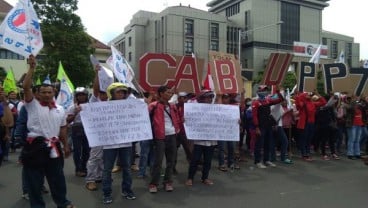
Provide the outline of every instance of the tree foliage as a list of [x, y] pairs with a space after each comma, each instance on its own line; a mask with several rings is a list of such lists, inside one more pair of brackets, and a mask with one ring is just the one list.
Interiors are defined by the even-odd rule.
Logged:
[[87, 34], [79, 16], [74, 13], [77, 9], [78, 0], [34, 0], [33, 3], [36, 11], [41, 22], [41, 27], [44, 43], [44, 47], [41, 53], [45, 55], [39, 56], [39, 70], [36, 76], [44, 77], [49, 73], [52, 80], [56, 80], [56, 76], [60, 60], [61, 61], [66, 72], [75, 86], [86, 86], [90, 84], [93, 78], [93, 71], [89, 60], [89, 56], [93, 51], [91, 37]]

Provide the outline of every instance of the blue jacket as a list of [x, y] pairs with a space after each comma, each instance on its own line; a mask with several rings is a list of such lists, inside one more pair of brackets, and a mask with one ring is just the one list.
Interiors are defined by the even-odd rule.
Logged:
[[15, 138], [18, 137], [22, 138], [22, 140], [26, 141], [28, 131], [27, 127], [28, 113], [25, 107], [26, 106], [22, 106], [17, 118], [15, 127], [14, 132], [14, 136]]

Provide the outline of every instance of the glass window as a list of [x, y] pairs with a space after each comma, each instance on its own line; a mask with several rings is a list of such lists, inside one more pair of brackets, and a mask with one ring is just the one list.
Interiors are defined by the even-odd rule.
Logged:
[[184, 29], [185, 35], [193, 36], [194, 32], [194, 21], [190, 19], [186, 19], [185, 22], [185, 27]]
[[128, 57], [128, 61], [131, 62], [132, 60], [132, 52], [129, 52]]
[[217, 40], [211, 40], [210, 46], [210, 50], [217, 51], [219, 50], [219, 41]]
[[211, 23], [211, 39], [218, 39], [219, 37], [219, 24], [217, 23]]
[[193, 53], [194, 50], [193, 49], [194, 42], [193, 38], [188, 37], [185, 39], [184, 46], [185, 54], [189, 55]]
[[331, 58], [335, 59], [337, 58], [338, 50], [338, 41], [333, 40], [331, 43]]
[[294, 40], [295, 41], [300, 41], [300, 7], [299, 5], [285, 2], [281, 2], [281, 21], [283, 21], [283, 23], [281, 26], [281, 43], [284, 44], [293, 45]]

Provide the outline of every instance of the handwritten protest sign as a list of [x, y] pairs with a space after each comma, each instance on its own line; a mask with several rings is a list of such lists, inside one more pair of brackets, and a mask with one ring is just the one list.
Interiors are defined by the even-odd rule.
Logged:
[[185, 103], [184, 110], [184, 115], [185, 121], [184, 125], [187, 136], [188, 139], [195, 140], [212, 140], [239, 141], [239, 124], [238, 122], [240, 117], [239, 110], [238, 106], [218, 104]]
[[82, 105], [81, 117], [86, 135], [88, 139], [90, 147], [118, 144], [144, 140], [152, 139], [152, 133], [147, 104], [141, 101], [134, 99], [130, 99], [126, 100], [118, 100], [114, 101], [90, 103]]

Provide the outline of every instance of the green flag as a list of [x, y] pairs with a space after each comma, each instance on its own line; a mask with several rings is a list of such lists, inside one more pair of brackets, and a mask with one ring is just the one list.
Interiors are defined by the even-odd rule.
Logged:
[[41, 85], [42, 84], [39, 76], [36, 81], [36, 85]]
[[7, 94], [12, 91], [16, 92], [17, 94], [18, 90], [16, 84], [16, 83], [13, 72], [14, 71], [10, 70], [7, 72], [6, 79], [5, 77], [3, 85], [4, 91]]
[[59, 80], [61, 82], [63, 79], [63, 77], [66, 81], [69, 87], [71, 88], [72, 92], [74, 92], [74, 88], [75, 90], [74, 86], [65, 72], [61, 62], [60, 60], [59, 64], [57, 76], [57, 80]]

